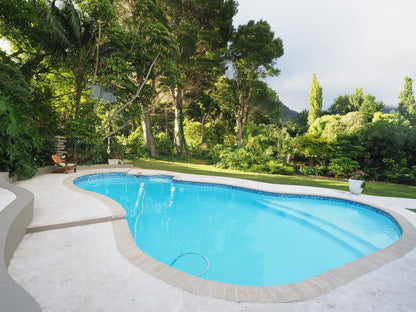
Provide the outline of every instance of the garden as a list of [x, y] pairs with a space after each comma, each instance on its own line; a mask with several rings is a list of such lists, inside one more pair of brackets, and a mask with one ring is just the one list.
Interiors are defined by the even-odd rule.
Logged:
[[[354, 177], [367, 180], [416, 186], [416, 102], [411, 78], [405, 76], [403, 89], [398, 91], [397, 108], [388, 108], [369, 93], [365, 94], [359, 86], [352, 94], [340, 95], [326, 111], [322, 109], [322, 89], [314, 73], [309, 97], [309, 110], [290, 114], [275, 91], [267, 85], [265, 78], [280, 75], [277, 63], [284, 52], [282, 40], [272, 31], [266, 21], [251, 21], [235, 29], [231, 23], [239, 5], [234, 0], [217, 0], [206, 3], [195, 1], [132, 1], [122, 7], [118, 1], [102, 0], [64, 1], [58, 6], [54, 2], [17, 0], [1, 4], [0, 32], [11, 48], [0, 53], [0, 171], [31, 178], [38, 169], [51, 164], [51, 155], [56, 153], [57, 136], [65, 138], [66, 158], [82, 164], [105, 164], [110, 159], [128, 160], [139, 165], [164, 167], [163, 163], [151, 160], [170, 160], [172, 164], [201, 162], [216, 172], [242, 173], [273, 179], [278, 176], [279, 184], [301, 177], [325, 177], [327, 181], [342, 181], [344, 188], [347, 178]], [[372, 184], [367, 184], [370, 193]]]

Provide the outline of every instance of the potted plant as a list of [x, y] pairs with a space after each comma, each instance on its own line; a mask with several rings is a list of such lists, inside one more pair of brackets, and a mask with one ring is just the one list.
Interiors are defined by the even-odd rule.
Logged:
[[355, 170], [352, 174], [348, 181], [349, 188], [351, 193], [353, 194], [360, 195], [363, 190], [365, 186], [365, 181], [363, 180], [365, 175], [365, 173], [361, 170]]
[[111, 165], [118, 165], [119, 163], [119, 157], [120, 159], [119, 155], [112, 155], [108, 160], [108, 164]]

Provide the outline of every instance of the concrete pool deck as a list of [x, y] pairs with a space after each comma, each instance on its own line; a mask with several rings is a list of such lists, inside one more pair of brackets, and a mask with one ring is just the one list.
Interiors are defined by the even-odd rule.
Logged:
[[[69, 182], [76, 176], [99, 171], [104, 172], [114, 171], [147, 174], [170, 174], [165, 172], [126, 168], [95, 170], [81, 170], [76, 174], [42, 174], [30, 180], [14, 183], [35, 193], [34, 218], [28, 229], [32, 233], [26, 235], [11, 260], [8, 270], [10, 275], [28, 292], [34, 297], [44, 311], [262, 311], [414, 311], [416, 306], [416, 251], [414, 244], [408, 253], [322, 295], [305, 300], [287, 303], [264, 303], [236, 302], [188, 292], [150, 275], [123, 256], [120, 244], [114, 237], [114, 232], [119, 228], [118, 224], [123, 222], [121, 213], [108, 200], [72, 189]], [[416, 208], [416, 200], [379, 197], [360, 195], [352, 195], [346, 192], [315, 188], [274, 185], [228, 178], [208, 177], [181, 175], [186, 180], [218, 183], [219, 179], [225, 184], [235, 184], [239, 186], [258, 186], [278, 192], [285, 192], [332, 196], [355, 200], [359, 199], [376, 206], [388, 207], [392, 211], [402, 216], [416, 226], [416, 214], [404, 208]], [[247, 301], [256, 301], [248, 295]]]

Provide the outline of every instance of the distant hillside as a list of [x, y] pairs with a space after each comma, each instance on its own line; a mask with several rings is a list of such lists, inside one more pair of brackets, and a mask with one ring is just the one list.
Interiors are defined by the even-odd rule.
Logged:
[[390, 113], [391, 110], [398, 111], [398, 107], [386, 106], [385, 108], [384, 106], [383, 113]]
[[281, 106], [283, 110], [283, 120], [291, 120], [295, 122], [296, 122], [298, 113], [297, 111], [292, 110], [283, 104]]

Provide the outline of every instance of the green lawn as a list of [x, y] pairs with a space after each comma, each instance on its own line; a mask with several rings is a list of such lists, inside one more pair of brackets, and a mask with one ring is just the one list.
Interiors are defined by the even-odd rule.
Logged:
[[[150, 169], [171, 171], [185, 173], [215, 176], [223, 176], [263, 182], [279, 184], [309, 186], [322, 187], [346, 191], [348, 191], [348, 183], [346, 179], [325, 178], [321, 177], [295, 176], [278, 175], [270, 174], [250, 173], [225, 169], [220, 169], [208, 164], [204, 161], [198, 160], [176, 161], [154, 160], [148, 160], [141, 159], [133, 161], [134, 165], [146, 169]], [[381, 196], [409, 198], [416, 198], [416, 187], [403, 185], [378, 182], [366, 182], [366, 187], [362, 194]]]

